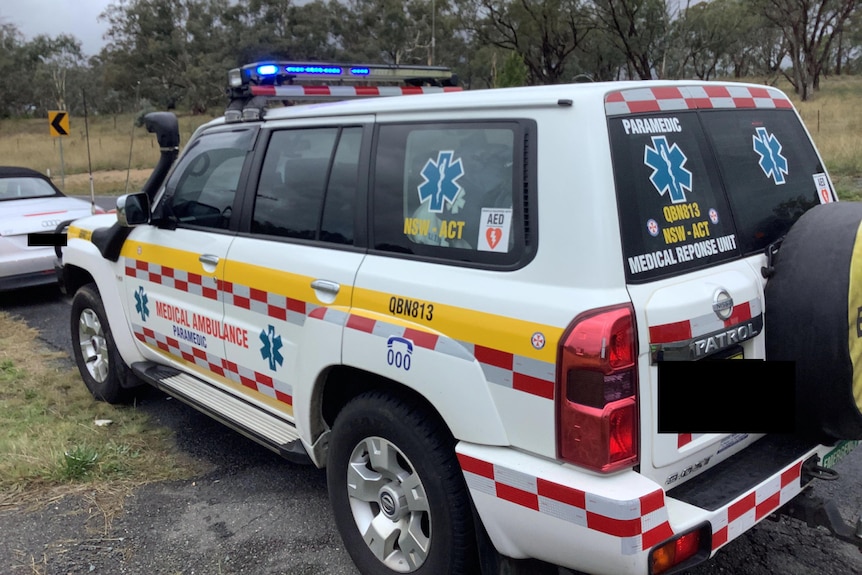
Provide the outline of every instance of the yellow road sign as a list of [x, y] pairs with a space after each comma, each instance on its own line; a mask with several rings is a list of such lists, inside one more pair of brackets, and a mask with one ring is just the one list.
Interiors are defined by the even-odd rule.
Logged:
[[52, 137], [68, 136], [70, 132], [69, 119], [69, 114], [65, 111], [49, 111], [48, 115], [49, 123], [49, 130]]

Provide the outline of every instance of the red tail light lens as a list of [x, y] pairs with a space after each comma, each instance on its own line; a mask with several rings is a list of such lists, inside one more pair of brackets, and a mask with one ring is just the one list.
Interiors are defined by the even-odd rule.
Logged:
[[637, 349], [633, 310], [630, 304], [589, 311], [577, 317], [571, 324], [564, 337], [558, 360], [557, 392], [557, 438], [558, 454], [561, 459], [598, 471], [607, 472], [636, 464], [638, 458]]

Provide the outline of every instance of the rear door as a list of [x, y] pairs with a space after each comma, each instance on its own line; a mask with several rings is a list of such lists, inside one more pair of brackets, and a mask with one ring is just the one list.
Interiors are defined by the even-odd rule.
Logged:
[[[763, 317], [764, 311], [762, 266], [766, 263], [764, 248], [781, 237], [804, 211], [816, 204], [824, 181], [828, 187], [822, 202], [833, 198], [822, 166], [793, 110], [777, 91], [757, 90], [770, 97], [713, 100], [714, 109], [698, 109], [704, 102], [681, 97], [679, 109], [669, 109], [659, 90], [655, 90], [653, 110], [639, 114], [608, 115], [629, 291], [636, 309], [643, 364], [641, 386], [643, 416], [641, 471], [669, 488], [721, 461], [757, 439], [760, 435], [709, 433], [658, 433], [657, 361], [696, 361], [706, 359], [764, 359]], [[703, 402], [723, 390], [703, 387]], [[705, 406], [689, 405], [695, 411]]]
[[294, 414], [293, 406], [309, 406], [311, 384], [323, 370], [340, 363], [343, 325], [351, 305], [354, 281], [365, 251], [359, 238], [364, 234], [365, 220], [364, 201], [360, 201], [367, 177], [367, 160], [373, 116], [271, 122], [261, 135], [261, 153], [255, 169], [257, 184], [247, 198], [243, 230], [230, 247], [223, 283], [225, 322], [244, 333], [240, 343], [227, 342], [227, 375], [242, 394], [295, 422], [305, 431], [308, 412]]

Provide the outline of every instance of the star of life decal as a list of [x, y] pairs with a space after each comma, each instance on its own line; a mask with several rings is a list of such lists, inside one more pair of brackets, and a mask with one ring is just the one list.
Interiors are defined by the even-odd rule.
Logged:
[[144, 290], [143, 286], [139, 286], [138, 290], [133, 293], [136, 301], [135, 308], [136, 312], [141, 315], [142, 321], [145, 323], [149, 314], [148, 301], [148, 297]]
[[653, 147], [645, 146], [644, 164], [653, 169], [650, 180], [660, 195], [668, 194], [673, 204], [686, 202], [686, 191], [692, 192], [692, 172], [684, 167], [687, 161], [687, 157], [675, 143], [669, 145], [665, 136], [652, 136]]
[[446, 203], [448, 203], [453, 214], [458, 212], [456, 199], [463, 193], [463, 189], [457, 181], [464, 173], [463, 165], [460, 158], [453, 160], [454, 151], [439, 151], [436, 163], [433, 159], [428, 159], [421, 172], [424, 181], [417, 187], [420, 203], [429, 202], [428, 210], [433, 213], [441, 213]]
[[283, 346], [281, 335], [276, 336], [274, 326], [268, 325], [267, 330], [262, 330], [259, 337], [263, 345], [260, 350], [261, 355], [264, 360], [268, 360], [269, 369], [273, 371], [277, 371], [277, 366], [281, 366], [284, 359], [280, 351]]
[[773, 179], [776, 185], [781, 185], [785, 183], [785, 177], [788, 173], [788, 166], [786, 158], [782, 154], [782, 146], [774, 134], [769, 134], [765, 127], [757, 127], [756, 133], [753, 137], [753, 149], [760, 157], [759, 164], [765, 175]]

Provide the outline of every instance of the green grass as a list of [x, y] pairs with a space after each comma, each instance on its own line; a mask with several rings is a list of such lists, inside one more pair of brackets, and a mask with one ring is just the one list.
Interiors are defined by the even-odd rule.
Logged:
[[68, 490], [103, 485], [135, 485], [151, 481], [189, 477], [199, 470], [198, 466], [181, 455], [175, 448], [169, 431], [154, 424], [146, 414], [132, 406], [113, 406], [94, 400], [85, 387], [77, 370], [59, 362], [62, 353], [40, 351], [36, 331], [0, 312], [0, 428], [4, 429], [0, 437], [0, 507], [41, 500], [60, 489]]

